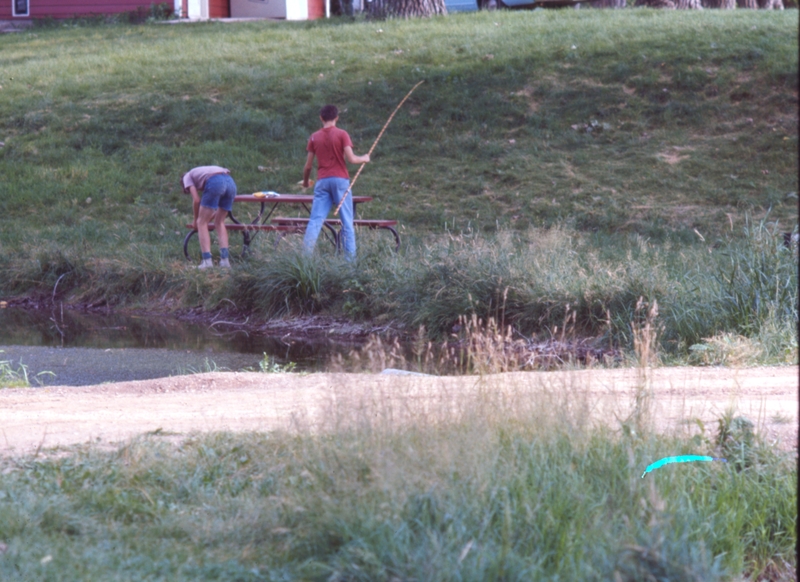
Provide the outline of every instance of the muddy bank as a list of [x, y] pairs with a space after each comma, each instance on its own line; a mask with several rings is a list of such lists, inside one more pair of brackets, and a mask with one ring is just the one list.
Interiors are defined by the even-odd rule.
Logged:
[[0, 309], [0, 360], [35, 387], [54, 385], [80, 386], [113, 382], [141, 380], [213, 371], [259, 371], [261, 364], [268, 363], [270, 367], [292, 366], [295, 371], [316, 372], [327, 369], [332, 359], [346, 359], [352, 351], [360, 349], [367, 337], [376, 333], [385, 333], [385, 329], [322, 317], [312, 317], [264, 322], [246, 315], [229, 312], [208, 313], [201, 310], [164, 311], [119, 309], [115, 310], [56, 305], [26, 299], [7, 301]]
[[[268, 355], [280, 364], [295, 363], [301, 371], [324, 371], [334, 361], [336, 371], [361, 371], [363, 361], [373, 373], [385, 367], [407, 368], [442, 375], [475, 371], [482, 361], [491, 354], [490, 370], [552, 370], [571, 365], [616, 367], [625, 363], [622, 351], [595, 337], [538, 338], [479, 326], [454, 326], [447, 337], [432, 342], [395, 322], [379, 325], [366, 321], [355, 321], [323, 315], [302, 316], [268, 320], [232, 309], [208, 311], [201, 308], [161, 310], [99, 307], [95, 305], [55, 303], [30, 297], [6, 299], [6, 311], [0, 309], [0, 325], [10, 319], [3, 314], [16, 310], [46, 316], [42, 342], [17, 340], [8, 333], [0, 333], [0, 344], [106, 348], [182, 348], [215, 354], [234, 352]], [[219, 355], [210, 362], [178, 355], [178, 368], [206, 371], [222, 368], [233, 371], [253, 369], [258, 360], [246, 364], [230, 363]], [[95, 376], [97, 381], [121, 381], [175, 375], [177, 369], [161, 366], [158, 374], [145, 373], [132, 377], [109, 374]], [[109, 330], [100, 341], [79, 343], [74, 339], [82, 330]], [[55, 370], [34, 362], [32, 370], [36, 373]], [[93, 323], [79, 321], [81, 316], [102, 318]], [[84, 385], [84, 380], [66, 380], [62, 383]], [[135, 355], [125, 353], [119, 357], [137, 359]]]
[[227, 310], [207, 311], [199, 307], [193, 308], [135, 308], [99, 306], [87, 304], [65, 304], [51, 301], [47, 298], [27, 297], [9, 297], [2, 300], [6, 308], [14, 308], [47, 312], [56, 320], [65, 312], [72, 312], [107, 316], [116, 315], [148, 317], [165, 317], [180, 321], [209, 326], [222, 331], [241, 330], [250, 333], [299, 339], [329, 338], [333, 337], [346, 341], [356, 342], [365, 340], [371, 335], [380, 335], [386, 337], [402, 337], [405, 332], [399, 324], [376, 325], [369, 322], [358, 322], [322, 315], [305, 316], [267, 320], [249, 313], [245, 313], [231, 309]]

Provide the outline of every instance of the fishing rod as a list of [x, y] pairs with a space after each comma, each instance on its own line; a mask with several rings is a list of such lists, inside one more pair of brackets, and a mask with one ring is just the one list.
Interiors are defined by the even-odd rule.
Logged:
[[[367, 153], [367, 155], [371, 155], [385, 131], [395, 115], [418, 86], [425, 82], [422, 80], [417, 83], [406, 95], [400, 102], [387, 120], [371, 147]], [[362, 163], [357, 172], [344, 196], [343, 196], [334, 213], [334, 216], [337, 216], [341, 207], [354, 186], [366, 163]]]

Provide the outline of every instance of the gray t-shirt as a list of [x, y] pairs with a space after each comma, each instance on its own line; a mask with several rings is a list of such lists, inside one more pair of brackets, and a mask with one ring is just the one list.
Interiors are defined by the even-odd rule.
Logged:
[[199, 191], [203, 191], [208, 179], [215, 175], [224, 174], [230, 174], [230, 170], [217, 166], [202, 166], [194, 168], [185, 174], [182, 179], [183, 193], [189, 193], [189, 187], [194, 186]]

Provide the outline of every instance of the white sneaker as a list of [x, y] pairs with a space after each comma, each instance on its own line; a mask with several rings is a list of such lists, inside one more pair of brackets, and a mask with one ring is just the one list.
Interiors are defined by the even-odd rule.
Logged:
[[229, 260], [230, 259], [220, 259], [220, 261], [219, 266], [223, 268], [230, 268], [231, 266]]
[[205, 259], [200, 263], [202, 264], [198, 265], [197, 269], [206, 269], [213, 268], [213, 262], [209, 259]]

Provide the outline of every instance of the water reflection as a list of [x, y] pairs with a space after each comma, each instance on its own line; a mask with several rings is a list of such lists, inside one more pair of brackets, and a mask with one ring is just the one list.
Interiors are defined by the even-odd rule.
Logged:
[[321, 371], [335, 354], [347, 354], [356, 344], [332, 340], [297, 341], [250, 333], [224, 325], [200, 325], [164, 317], [112, 315], [107, 316], [60, 310], [48, 311], [7, 308], [0, 311], [0, 360], [11, 360], [15, 366], [25, 365], [31, 377], [42, 371], [54, 372], [56, 377], [41, 377], [43, 384], [77, 385], [126, 380], [145, 379], [219, 368], [234, 370], [256, 369], [266, 352], [277, 364], [296, 363], [298, 371]]

